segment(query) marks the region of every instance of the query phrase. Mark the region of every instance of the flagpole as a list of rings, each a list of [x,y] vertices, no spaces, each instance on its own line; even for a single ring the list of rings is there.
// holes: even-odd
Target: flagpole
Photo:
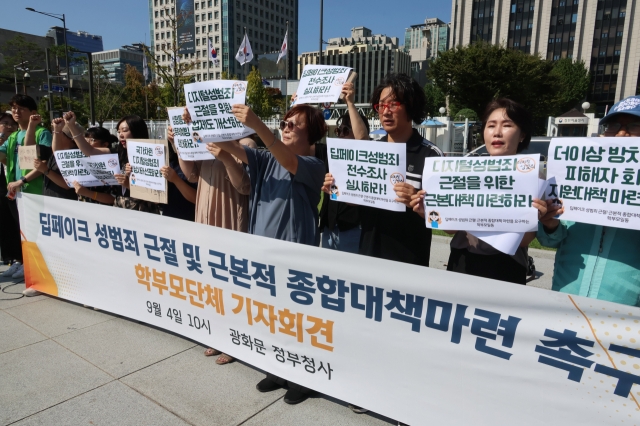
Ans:
[[[247,28],[245,25],[244,29],[245,47],[246,49],[246,45],[248,42],[247,32]],[[248,76],[246,70],[246,63],[247,65],[246,56],[245,57],[245,61],[244,66],[245,66],[244,70],[245,74],[245,80],[247,80]]]
[[[285,37],[287,37],[286,45],[285,68],[285,112],[288,112],[289,108],[289,103],[287,99],[288,93],[288,79],[289,65],[288,56],[289,58],[288,51],[288,34],[289,22],[287,19],[286,24],[286,28]]]
[[[145,101],[146,117],[149,121],[148,102],[147,78],[146,75],[148,75],[147,67],[146,62],[146,32],[145,35],[145,41],[143,46],[143,50],[145,69],[143,69],[143,74],[145,81]]]
[[[210,36],[210,31],[208,31],[207,34],[207,51],[208,49],[207,56],[207,81],[209,80],[210,76],[210,70],[211,54],[212,44]]]

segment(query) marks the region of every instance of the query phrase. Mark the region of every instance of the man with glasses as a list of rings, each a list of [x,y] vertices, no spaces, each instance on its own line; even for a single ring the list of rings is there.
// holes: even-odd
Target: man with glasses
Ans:
[[[563,207],[547,200],[548,213],[540,220],[537,237],[541,245],[557,248],[552,285],[552,289],[560,292],[584,296],[634,306],[640,306],[640,231],[560,220],[555,218],[564,212]],[[640,96],[631,96],[615,104],[607,115],[600,122],[604,137],[640,137]]]
[[[13,119],[18,123],[18,131],[14,131],[0,147],[0,161],[6,161],[6,176],[8,193],[14,194],[18,191],[39,195],[43,195],[43,180],[42,173],[34,169],[34,164],[20,165],[18,158],[18,147],[36,144],[50,148],[52,143],[52,134],[41,125],[41,118],[38,114],[36,101],[27,95],[15,94],[9,102]],[[2,276],[12,271],[11,277],[15,279],[24,278],[24,270],[21,257],[12,267]],[[19,227],[19,220],[17,206],[15,201],[10,201],[9,205],[15,221]],[[27,288],[23,293],[27,296],[33,296],[40,293],[31,288]]]

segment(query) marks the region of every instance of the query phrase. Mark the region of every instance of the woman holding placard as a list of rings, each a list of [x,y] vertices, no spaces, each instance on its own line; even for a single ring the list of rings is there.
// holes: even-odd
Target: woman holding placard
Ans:
[[[536,232],[528,232],[523,234],[521,241],[514,255],[503,253],[484,241],[465,231],[458,231],[452,232],[444,231],[454,235],[451,244],[451,251],[446,270],[520,284],[526,284],[528,260],[527,246],[536,236]],[[517,154],[529,145],[533,129],[532,115],[521,105],[509,99],[502,98],[490,102],[485,111],[482,122],[482,129],[485,145],[490,156],[508,156]],[[424,218],[424,199],[425,191],[421,190],[412,197],[411,206]],[[533,199],[533,205],[538,211],[539,219],[547,213],[546,203],[538,199]],[[437,222],[438,217],[430,213],[430,220]]]

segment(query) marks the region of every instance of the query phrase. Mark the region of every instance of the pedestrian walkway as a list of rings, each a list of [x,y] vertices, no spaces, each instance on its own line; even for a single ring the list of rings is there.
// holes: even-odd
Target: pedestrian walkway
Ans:
[[[398,424],[389,419],[372,413],[358,414],[351,412],[346,403],[319,394],[294,407],[283,402],[285,389],[263,394],[254,387],[264,376],[263,372],[241,362],[220,366],[215,364],[215,357],[205,357],[203,346],[177,335],[129,319],[48,296],[20,297],[25,283],[8,287],[12,282],[5,279],[0,284],[3,290],[0,294],[0,425],[155,425],[342,425],[349,426]],[[389,387],[381,388],[379,392],[393,392]],[[0,272],[8,268],[2,265]]]

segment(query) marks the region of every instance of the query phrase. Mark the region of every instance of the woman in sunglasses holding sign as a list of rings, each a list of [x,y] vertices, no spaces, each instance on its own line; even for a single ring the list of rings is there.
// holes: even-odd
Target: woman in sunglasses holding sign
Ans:
[[[251,207],[249,213],[249,233],[309,245],[315,245],[318,222],[317,206],[320,200],[320,190],[325,176],[325,167],[322,161],[311,155],[311,147],[327,133],[327,127],[321,111],[305,104],[297,105],[288,111],[280,125],[282,132],[282,140],[278,139],[272,132],[248,106],[239,104],[233,106],[232,111],[238,121],[254,130],[264,142],[267,149],[262,151],[231,142],[212,144],[233,155],[247,165],[251,182]],[[299,385],[289,382],[289,389],[283,398],[286,403],[297,404],[307,399],[312,390]],[[288,382],[276,376],[267,373],[267,377],[257,384],[257,389],[261,392],[269,392],[283,387]]]
[[[551,200],[547,200],[549,212],[540,222],[537,234],[537,238],[542,245],[557,248],[552,285],[552,290],[640,307],[640,231],[556,219],[565,211],[562,205],[556,204]],[[605,137],[640,137],[640,96],[631,96],[615,104],[600,122]]]

